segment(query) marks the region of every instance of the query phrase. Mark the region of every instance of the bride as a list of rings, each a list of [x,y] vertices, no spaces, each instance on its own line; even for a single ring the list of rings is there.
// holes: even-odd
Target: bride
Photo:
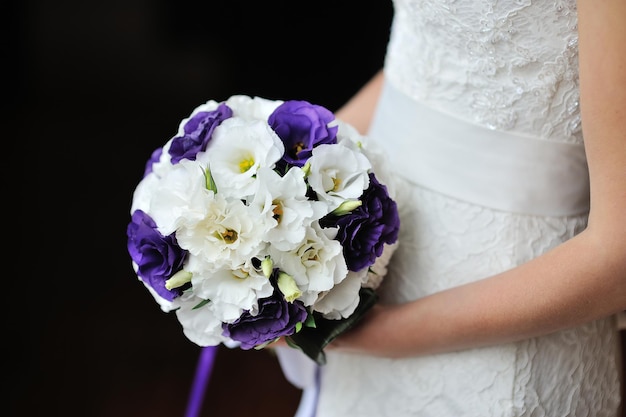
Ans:
[[[335,340],[327,349],[327,364],[318,369],[297,351],[279,345],[275,347],[288,380],[305,389],[298,416],[335,417],[370,417],[618,416],[621,401],[620,344],[615,315],[626,308],[626,25],[626,3],[622,0],[537,1],[525,0],[394,0],[394,17],[384,68],[336,113],[386,148],[395,175],[397,200],[401,216],[400,242],[380,291],[380,302],[357,327]]]

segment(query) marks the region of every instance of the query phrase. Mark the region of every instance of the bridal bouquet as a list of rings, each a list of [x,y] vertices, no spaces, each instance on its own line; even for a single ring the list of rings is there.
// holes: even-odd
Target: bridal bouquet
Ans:
[[[199,106],[180,123],[177,134],[154,152],[146,165],[144,175],[133,193],[130,222],[127,227],[127,247],[137,276],[165,312],[174,311],[188,339],[201,346],[227,345],[244,349],[261,349],[281,337],[320,364],[325,363],[324,346],[354,323],[376,300],[375,290],[386,271],[386,265],[396,243],[399,227],[397,207],[388,187],[377,178],[373,163],[381,160],[382,152],[376,152],[355,129],[335,118],[333,113],[321,106],[298,100],[285,101],[235,95],[222,102],[209,101]]]

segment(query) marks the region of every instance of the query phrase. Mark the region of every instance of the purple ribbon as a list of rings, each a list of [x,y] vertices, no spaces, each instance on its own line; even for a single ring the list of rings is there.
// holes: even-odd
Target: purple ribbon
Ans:
[[[202,348],[197,365],[191,392],[189,398],[185,417],[199,417],[208,381],[211,374],[216,354],[218,350],[218,346],[208,346]]]

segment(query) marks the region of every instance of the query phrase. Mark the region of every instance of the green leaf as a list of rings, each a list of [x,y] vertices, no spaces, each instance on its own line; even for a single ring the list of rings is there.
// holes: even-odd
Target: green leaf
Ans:
[[[304,324],[306,327],[310,327],[314,328],[316,327],[316,323],[315,318],[312,314],[308,314]]]
[[[209,301],[211,300],[203,300],[191,309],[195,309],[194,310],[202,307],[211,302]]]
[[[217,193],[217,187],[215,183],[209,167],[208,167],[203,171],[205,178],[205,184],[207,189],[214,192],[215,193]]]

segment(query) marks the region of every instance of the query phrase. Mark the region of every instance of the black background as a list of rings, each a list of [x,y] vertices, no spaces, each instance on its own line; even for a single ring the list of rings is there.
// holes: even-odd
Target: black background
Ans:
[[[144,164],[153,149],[165,143],[176,131],[179,121],[207,99],[222,100],[233,94],[256,95],[272,99],[304,99],[336,110],[382,65],[392,11],[391,1],[317,1],[313,2],[279,1],[266,2],[169,0],[49,1],[11,1],[3,2],[4,90],[3,203],[6,223],[4,291],[5,355],[4,378],[10,416],[71,416],[91,417],[183,416],[199,350],[185,338],[174,315],[161,312],[132,271],[126,247],[126,230],[132,193],[143,172]],[[266,351],[239,351],[222,348],[207,392],[203,416],[292,416],[300,392],[284,381],[274,357]]]

